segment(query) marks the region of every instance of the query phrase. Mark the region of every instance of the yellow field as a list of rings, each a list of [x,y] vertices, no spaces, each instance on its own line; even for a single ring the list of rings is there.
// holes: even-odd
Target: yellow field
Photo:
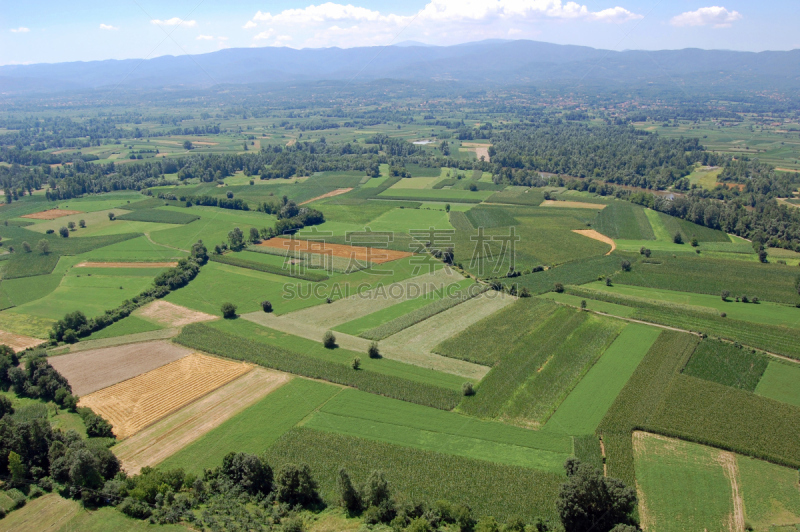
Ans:
[[[110,422],[117,437],[122,439],[134,434],[166,416],[244,374],[251,370],[253,366],[198,354],[192,354],[154,370],[82,397],[79,405],[91,408]]]

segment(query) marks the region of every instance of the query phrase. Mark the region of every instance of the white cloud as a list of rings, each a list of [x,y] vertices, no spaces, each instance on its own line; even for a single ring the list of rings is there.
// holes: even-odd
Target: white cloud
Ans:
[[[251,29],[257,27],[258,25],[257,23],[251,20],[250,19],[243,27],[242,25],[243,29]]]
[[[732,23],[742,18],[742,15],[736,11],[730,11],[723,7],[717,6],[701,8],[695,11],[685,12],[671,19],[671,24],[675,26],[701,26],[712,25],[717,28],[730,27]]]
[[[229,40],[229,38],[225,36],[220,36],[216,38],[220,41],[225,41]]]
[[[176,26],[180,25],[186,27],[193,27],[197,25],[196,20],[183,20],[177,17],[166,20],[161,20],[155,19],[150,21],[152,24],[168,26]]]
[[[119,30],[119,27],[116,27],[112,25],[108,25],[101,23],[99,27],[101,28],[99,29],[113,31]]]
[[[16,33],[25,33],[30,32],[30,29],[26,27],[20,27],[18,28],[14,28],[10,30],[11,32]]]
[[[270,30],[263,31],[256,35],[253,39],[257,41],[262,40],[266,40],[272,37],[275,33],[273,29],[268,29]]]
[[[213,36],[205,35],[198,35],[196,38],[196,40],[213,40],[214,38]]]

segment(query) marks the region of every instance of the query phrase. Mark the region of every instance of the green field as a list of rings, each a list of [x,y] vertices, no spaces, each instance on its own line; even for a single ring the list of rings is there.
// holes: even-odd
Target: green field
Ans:
[[[460,415],[380,397],[353,390],[345,390],[327,403],[305,423],[305,427],[327,432],[332,432],[409,447],[503,464],[534,468],[560,474],[563,470],[563,463],[572,453],[572,438],[512,427],[494,422],[478,420]]]
[[[600,212],[594,225],[594,229],[613,239],[640,240],[656,240],[644,208],[624,201],[614,201]]]
[[[791,363],[787,363],[780,361],[770,360],[764,372],[755,389],[756,394],[792,405],[800,407],[800,366]]]
[[[306,379],[296,378],[277,389],[259,401],[223,423],[165,460],[158,466],[168,469],[180,467],[189,472],[201,475],[204,469],[216,467],[222,462],[222,458],[229,452],[244,452],[260,455],[281,436],[342,390],[338,387]]]
[[[715,340],[703,340],[684,369],[684,374],[732,387],[749,391],[755,391],[762,376],[770,363],[770,357]]]
[[[185,224],[190,223],[200,218],[199,216],[188,213],[172,211],[161,209],[138,209],[117,217],[118,220],[131,221],[150,222],[164,224]]]
[[[544,299],[555,301],[555,302],[579,308],[584,301],[586,304],[586,310],[597,312],[608,314],[619,317],[630,317],[634,315],[636,311],[634,308],[607,302],[579,297],[565,293],[550,292],[536,297]]]
[[[593,433],[620,392],[661,333],[659,329],[639,324],[628,324],[568,396],[544,426],[543,430],[576,435],[588,435]]]
[[[790,525],[800,525],[800,492],[797,485],[797,471],[747,457],[737,456],[737,462],[739,477],[739,486],[744,505],[745,521],[756,530],[766,532],[775,530],[774,526],[786,526],[791,531]]]

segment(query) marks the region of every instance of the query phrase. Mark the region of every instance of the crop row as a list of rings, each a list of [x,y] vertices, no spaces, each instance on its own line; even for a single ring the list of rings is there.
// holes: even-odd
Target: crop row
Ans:
[[[556,503],[563,475],[421,450],[304,428],[296,428],[286,433],[265,452],[265,459],[276,469],[287,463],[309,464],[319,484],[322,498],[331,505],[336,503],[338,494],[336,481],[339,468],[345,467],[356,484],[362,483],[373,470],[383,471],[393,493],[409,500],[446,500],[469,505],[476,515],[492,515],[501,522],[515,515],[527,520],[539,517],[558,522]]]
[[[632,431],[646,423],[657,409],[671,380],[685,365],[696,348],[699,338],[690,335],[673,331],[663,331],[655,342],[609,410],[598,428],[598,434],[602,436],[605,444],[608,472],[610,476],[622,479],[629,485],[633,485],[635,481],[634,462],[632,443]]]
[[[623,201],[613,201],[599,213],[594,225],[595,229],[601,233],[614,239],[639,240],[655,240],[655,236],[651,225],[642,207]]]
[[[210,260],[216,262],[222,263],[242,268],[254,270],[272,274],[295,278],[315,282],[321,282],[329,279],[329,277],[323,273],[305,270],[304,266],[296,266],[283,268],[273,265],[248,260],[229,254],[211,255]]]
[[[620,254],[613,254],[606,256],[601,256],[578,260],[557,266],[547,270],[523,275],[505,282],[506,286],[513,284],[521,288],[527,288],[534,295],[546,293],[552,291],[556,283],[577,285],[591,282],[603,277],[609,276],[620,270],[622,260],[627,258],[632,261],[636,258]]]
[[[227,333],[202,323],[186,326],[174,341],[192,348],[234,359],[247,361],[266,367],[349,386],[368,392],[445,410],[451,410],[457,405],[461,396],[459,392],[394,376],[382,374],[362,369],[355,370],[345,365],[307,356],[281,347],[257,342]]]
[[[684,374],[728,386],[754,392],[769,363],[769,358],[765,355],[727,343],[715,340],[705,340],[700,344],[683,371]]]
[[[367,331],[363,332],[360,336],[367,339],[378,341],[398,333],[414,325],[452,308],[481,294],[489,289],[489,286],[482,285],[478,287],[472,287],[458,292],[449,297],[442,298],[402,316],[398,317]]]
[[[118,220],[135,221],[171,224],[188,224],[200,218],[200,216],[182,212],[153,209],[139,209],[117,217]]]
[[[305,268],[327,270],[339,273],[351,273],[368,268],[372,265],[365,261],[360,261],[352,260],[347,257],[340,257],[331,255],[305,252],[261,246],[248,246],[248,251],[270,255],[303,260]],[[328,243],[337,243],[331,241]]]

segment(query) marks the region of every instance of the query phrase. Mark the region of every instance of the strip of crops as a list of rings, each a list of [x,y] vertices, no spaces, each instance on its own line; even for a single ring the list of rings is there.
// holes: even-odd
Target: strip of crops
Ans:
[[[390,177],[376,187],[360,187],[350,192],[346,196],[347,200],[358,199],[367,199],[376,198],[381,193],[387,190],[401,180],[403,178],[397,177]]]
[[[613,201],[599,213],[593,228],[601,233],[614,239],[639,240],[655,240],[655,235],[648,219],[642,207],[623,201]]]
[[[780,326],[753,323],[719,316],[716,311],[699,307],[663,302],[655,303],[648,300],[631,296],[614,294],[580,287],[568,287],[567,292],[573,295],[627,306],[639,309],[632,317],[639,320],[670,326],[735,341],[745,345],[797,359],[800,359],[800,344],[797,340],[797,331]]]
[[[563,476],[552,473],[415,449],[299,427],[288,432],[266,451],[265,458],[274,469],[288,463],[309,464],[320,487],[323,498],[329,504],[336,504],[338,497],[336,482],[339,468],[346,467],[356,485],[363,483],[371,472],[377,470],[384,472],[393,492],[410,500],[445,500],[469,505],[476,515],[492,515],[501,521],[517,515],[529,521],[538,516],[558,522],[556,503]]]
[[[449,216],[451,225],[458,231],[466,232],[470,233],[473,232],[473,228],[469,220],[464,212],[458,211],[451,211]]]
[[[364,332],[360,336],[367,339],[378,341],[398,333],[403,330],[443,312],[475,297],[487,291],[489,287],[485,285],[476,286],[460,291],[450,297],[445,297],[374,328]]]
[[[595,435],[586,435],[574,437],[574,453],[577,458],[586,463],[590,464],[596,468],[602,470],[603,468],[603,460],[601,447],[599,438]]]
[[[171,224],[188,224],[200,218],[199,216],[181,212],[153,209],[139,209],[117,217],[118,220],[147,222]]]
[[[678,375],[671,383],[659,408],[645,425],[644,429],[650,431],[724,449],[797,469],[800,465],[800,408],[740,390],[684,375]]]
[[[254,270],[277,275],[300,279],[315,282],[320,282],[330,279],[326,274],[309,271],[297,271],[301,268],[283,268],[268,264],[261,263],[244,259],[228,254],[221,255],[210,255],[210,260],[216,262],[222,263],[242,268]]]
[[[242,338],[198,322],[185,327],[175,341],[188,347],[230,358],[251,362],[259,365],[308,377],[315,378],[353,387],[363,391],[445,410],[451,410],[457,405],[461,396],[459,392],[405,379],[364,370],[354,370],[348,366],[311,357],[286,349]]]
[[[365,261],[356,261],[346,257],[340,257],[324,254],[303,252],[285,249],[274,248],[265,246],[248,246],[247,251],[255,252],[270,255],[298,259],[304,261],[304,266],[308,268],[315,269],[330,270],[339,273],[351,273],[368,268],[372,265]],[[330,239],[326,239],[330,243],[338,243]]]
[[[432,201],[441,202],[464,203],[471,203],[478,204],[484,201],[482,197],[475,198],[457,195],[447,196],[447,192],[453,189],[447,189],[438,194],[432,190],[423,190],[415,195],[409,195],[406,190],[406,194],[400,193],[387,193],[379,196],[379,199],[413,201]]]
[[[434,352],[441,355],[488,366],[494,366],[507,351],[508,347],[548,318],[559,309],[558,305],[551,302],[534,298],[524,298],[495,313],[435,347]]]
[[[631,434],[633,430],[646,424],[658,407],[672,378],[684,367],[694,351],[699,341],[697,337],[683,333],[664,330],[651,348],[609,410],[598,428],[598,434],[602,435],[605,445],[608,474],[613,477],[620,478],[629,485],[635,485],[634,461]]]
[[[632,261],[636,258],[622,254],[613,254],[606,256],[602,256],[574,261],[554,267],[548,270],[524,275],[504,282],[507,285],[515,284],[520,288],[525,287],[534,295],[552,292],[556,283],[567,284],[579,284],[588,283],[613,274],[621,269],[621,261],[626,258]]]
[[[707,340],[700,343],[700,344],[684,369],[683,373],[694,377],[718,383],[723,385],[754,392],[769,363],[769,358],[765,355],[727,343],[713,340]]]

